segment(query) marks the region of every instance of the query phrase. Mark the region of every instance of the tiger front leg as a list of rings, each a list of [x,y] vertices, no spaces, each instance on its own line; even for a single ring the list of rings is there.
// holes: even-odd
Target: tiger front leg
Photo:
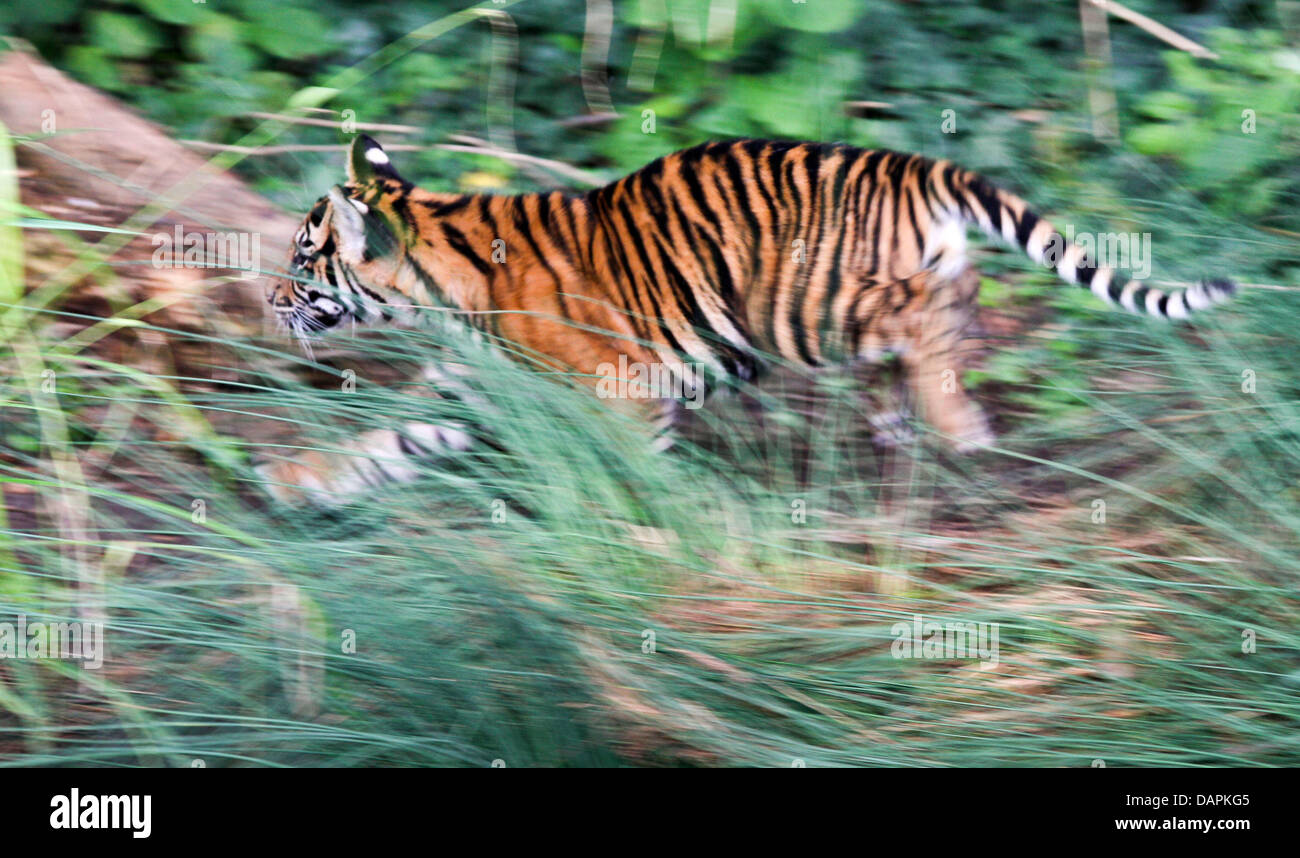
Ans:
[[[365,432],[349,443],[332,450],[314,450],[289,458],[264,464],[256,469],[268,493],[279,502],[296,505],[307,502],[322,506],[337,506],[386,483],[410,482],[418,478],[423,464],[470,449],[474,438],[461,426],[411,423],[398,430],[384,429]]]

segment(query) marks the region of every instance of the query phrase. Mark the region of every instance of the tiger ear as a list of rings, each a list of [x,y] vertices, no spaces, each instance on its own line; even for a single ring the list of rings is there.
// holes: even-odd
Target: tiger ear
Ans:
[[[387,178],[400,179],[388,156],[381,146],[372,138],[364,134],[358,134],[351,145],[347,167],[348,182],[354,185],[364,184],[376,178]]]
[[[345,195],[340,187],[336,185],[329,190],[328,195],[331,205],[331,226],[338,250],[339,257],[345,264],[356,265],[363,261],[366,244],[366,228],[364,216],[351,199]]]

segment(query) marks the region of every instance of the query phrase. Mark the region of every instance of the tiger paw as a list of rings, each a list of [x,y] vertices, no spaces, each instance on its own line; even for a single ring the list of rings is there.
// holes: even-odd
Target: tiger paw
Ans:
[[[878,413],[869,416],[869,423],[873,430],[871,441],[879,447],[890,448],[900,447],[909,445],[915,441],[916,435],[910,424],[912,417],[905,409]]]

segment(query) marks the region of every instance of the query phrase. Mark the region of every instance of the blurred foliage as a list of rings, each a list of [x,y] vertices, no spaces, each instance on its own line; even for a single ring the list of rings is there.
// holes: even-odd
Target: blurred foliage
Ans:
[[[587,5],[581,0],[525,0],[507,7],[518,38],[478,21],[417,49],[336,97],[331,109],[356,111],[357,121],[407,124],[424,130],[420,144],[458,132],[496,140],[489,125],[493,50],[515,53],[513,96],[503,95],[509,125],[520,150],[576,164],[607,167],[609,176],[641,166],[653,157],[705,138],[748,135],[837,140],[947,155],[1026,187],[1036,183],[1041,160],[1087,163],[1094,155],[1086,127],[1080,28],[1076,0],[1023,3],[1000,0],[955,4],[942,0],[633,0],[617,3],[606,71],[618,120],[609,125],[560,126],[588,112],[580,76]],[[384,3],[382,16],[364,1],[130,0],[10,0],[0,11],[0,30],[28,38],[53,62],[86,81],[125,98],[182,136],[232,143],[253,124],[249,112],[282,110],[293,91],[323,82],[423,24],[471,5],[465,0]],[[1131,4],[1197,39],[1211,32],[1223,59],[1217,65],[1162,51],[1163,45],[1129,25],[1113,23],[1114,80],[1134,150],[1176,160],[1183,180],[1212,198],[1217,212],[1288,219],[1295,176],[1270,174],[1270,165],[1295,161],[1295,132],[1284,128],[1296,105],[1299,56],[1287,41],[1272,2],[1153,0]],[[331,158],[300,156],[245,165],[286,205],[296,205],[339,172]],[[441,151],[408,158],[408,173],[425,180],[454,183],[475,160]],[[851,118],[840,107],[847,100],[884,101],[894,106],[888,119]],[[1017,111],[1048,110],[1065,140],[1043,141]],[[476,164],[529,189],[537,180],[495,160]],[[1260,133],[1252,139],[1239,130],[1242,108],[1258,111]],[[333,142],[339,135],[298,127],[289,133],[302,142]],[[1268,181],[1243,196],[1218,186],[1263,175]],[[956,110],[957,133],[942,134],[939,113]],[[646,109],[655,111],[655,134],[644,133]]]
[[[836,140],[947,157],[987,174],[1078,231],[1154,232],[1157,277],[1184,281],[1226,274],[1260,282],[1294,281],[1300,268],[1300,166],[1300,17],[1291,4],[1260,0],[1148,0],[1128,4],[1215,49],[1218,61],[1197,60],[1116,19],[1109,25],[1114,66],[1100,77],[1119,98],[1122,144],[1109,146],[1092,136],[1077,0],[951,2],[940,0],[634,0],[616,3],[602,80],[583,82],[586,0],[522,0],[506,6],[482,3],[511,26],[474,21],[405,53],[334,96],[320,117],[410,126],[418,133],[379,137],[426,148],[396,155],[403,174],[429,187],[475,192],[532,190],[566,181],[498,158],[430,148],[458,133],[570,164],[611,180],[673,150],[707,139],[746,136]],[[472,5],[466,0],[384,3],[382,16],[363,1],[13,0],[0,11],[0,30],[23,36],[69,72],[130,102],[181,137],[234,144],[259,124],[255,112],[284,112],[296,91],[331,85],[340,71],[364,61],[416,28]],[[1077,397],[1057,393],[1047,379],[1078,379],[1079,361],[1105,342],[1085,331],[1078,346],[1004,352],[969,379],[1030,386],[1010,395],[1035,412],[1077,407]],[[292,212],[302,211],[342,174],[335,152],[297,152],[248,158],[237,168],[263,192]],[[1102,309],[1037,270],[997,303],[1046,302],[1066,318],[1093,319]],[[276,142],[322,145],[347,141],[341,127],[292,126]],[[996,257],[980,262],[993,275],[1030,266]],[[843,109],[851,100],[887,103],[864,118]],[[606,122],[593,117],[606,90],[617,116]],[[957,127],[946,134],[940,122],[950,109]]]
[[[1173,158],[1184,172],[1185,180],[1194,187],[1204,188],[1216,211],[1227,217],[1242,215],[1273,223],[1290,220],[1300,185],[1300,169],[1295,156],[1300,146],[1300,125],[1295,121],[1300,112],[1300,52],[1286,46],[1279,31],[1245,33],[1217,29],[1211,44],[1220,55],[1220,63],[1202,65],[1186,54],[1171,52],[1165,55],[1176,87],[1149,93],[1136,104],[1135,111],[1145,120],[1132,129],[1127,140],[1141,154]],[[1241,134],[1224,134],[1235,123],[1241,127]]]

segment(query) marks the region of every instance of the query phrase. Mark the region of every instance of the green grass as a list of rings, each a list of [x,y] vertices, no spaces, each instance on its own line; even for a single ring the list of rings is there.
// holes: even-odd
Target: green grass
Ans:
[[[9,764],[183,765],[617,765],[621,764],[810,765],[1297,765],[1300,668],[1295,573],[1300,531],[1300,385],[1290,360],[1299,345],[1286,293],[1253,293],[1192,331],[1101,313],[1053,338],[1079,342],[1080,380],[1052,390],[1076,406],[1052,415],[1002,415],[999,450],[957,459],[928,442],[881,454],[863,442],[870,405],[851,384],[825,382],[812,404],[769,386],[766,428],[751,426],[739,400],[719,401],[698,415],[692,442],[665,456],[648,452],[646,431],[582,392],[431,330],[334,339],[333,371],[356,367],[355,392],[326,372],[310,387],[284,368],[302,359],[280,341],[234,342],[224,354],[225,385],[117,364],[49,341],[53,311],[31,315],[25,336],[0,352],[9,546],[0,580],[0,618],[58,619],[103,612],[109,657],[99,672],[56,661],[0,661],[1,755]],[[331,450],[356,431],[411,420],[470,420],[487,428],[502,448],[431,465],[419,483],[381,488],[336,511],[270,506],[255,486],[251,461],[295,451],[241,440],[230,430],[272,413],[312,445]],[[913,617],[1000,623],[1000,664],[893,658],[891,626]],[[409,386],[378,383],[378,368],[438,347],[470,366],[485,402],[468,404],[413,395]],[[39,365],[56,371],[57,393],[41,393]],[[1254,371],[1255,393],[1242,392],[1244,369]]]

